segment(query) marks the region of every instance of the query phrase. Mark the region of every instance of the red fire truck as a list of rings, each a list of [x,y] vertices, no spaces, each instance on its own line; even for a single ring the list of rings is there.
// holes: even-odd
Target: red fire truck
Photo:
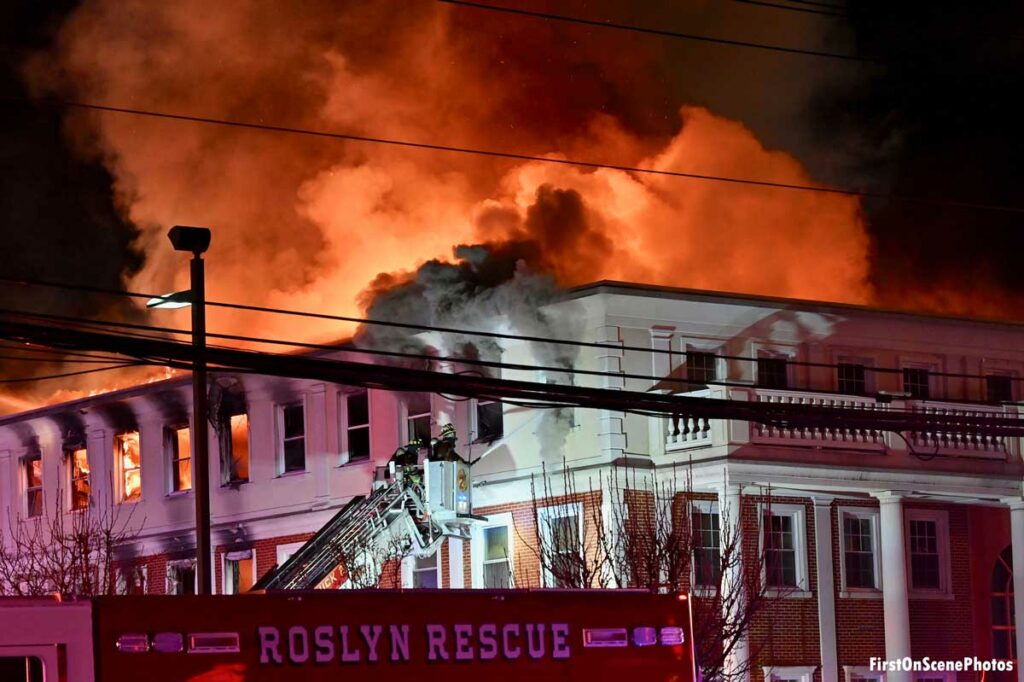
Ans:
[[[136,680],[147,682],[226,682],[288,680],[362,680],[415,682],[478,678],[494,680],[616,680],[695,682],[690,603],[685,595],[626,590],[406,590],[321,590],[258,593],[232,596],[125,596],[76,601],[13,598],[0,601],[0,679],[36,682],[78,682]]]

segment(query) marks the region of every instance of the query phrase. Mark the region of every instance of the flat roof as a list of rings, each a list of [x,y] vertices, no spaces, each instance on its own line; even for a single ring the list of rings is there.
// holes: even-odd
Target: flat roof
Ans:
[[[571,299],[601,293],[685,300],[764,307],[794,308],[818,312],[851,312],[930,319],[941,321],[1019,327],[1024,326],[1024,321],[994,318],[963,316],[945,313],[919,312],[911,310],[877,307],[869,305],[831,302],[818,300],[747,294],[734,292],[653,285],[611,280],[601,280],[571,288],[567,298]]]

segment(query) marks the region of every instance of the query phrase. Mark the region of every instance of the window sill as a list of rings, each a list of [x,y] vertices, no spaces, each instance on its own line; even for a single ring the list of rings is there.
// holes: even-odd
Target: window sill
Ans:
[[[926,591],[924,590],[909,590],[908,599],[915,600],[955,600],[955,595],[950,592],[935,590]]]
[[[191,495],[192,491],[191,489],[187,489],[189,490],[174,491],[167,493],[166,497],[171,498],[182,498]]]
[[[279,479],[284,478],[289,478],[302,476],[311,473],[307,470],[298,470],[280,473],[275,477]]]
[[[839,598],[864,599],[881,599],[883,595],[882,591],[877,589],[861,588],[848,588],[850,589],[839,591]]]
[[[243,480],[235,480],[229,481],[222,483],[220,487],[223,489],[231,489],[236,490],[242,486],[249,484],[251,482],[248,478]]]
[[[770,598],[795,599],[810,599],[813,595],[811,591],[800,588],[766,588],[765,595]]]
[[[349,460],[344,462],[340,464],[334,468],[344,468],[354,466],[369,464],[373,462],[372,458],[368,457],[363,458],[359,458],[354,460]]]

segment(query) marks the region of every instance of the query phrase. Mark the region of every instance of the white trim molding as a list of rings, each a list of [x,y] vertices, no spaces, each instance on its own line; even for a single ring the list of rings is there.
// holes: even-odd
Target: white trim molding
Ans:
[[[785,598],[810,598],[811,594],[809,585],[806,506],[799,504],[774,504],[759,503],[758,508],[758,556],[762,557],[760,569],[762,583],[767,585],[764,539],[765,533],[764,522],[765,514],[770,511],[773,516],[788,516],[792,519],[796,580],[796,586],[779,588],[769,587],[766,591]]]
[[[538,533],[541,544],[541,553],[546,552],[552,545],[553,539],[551,535],[551,521],[558,518],[569,517],[575,515],[577,519],[579,544],[578,551],[582,554],[585,548],[583,514],[583,506],[581,502],[574,502],[565,504],[541,507],[537,509],[537,517]],[[541,568],[544,587],[554,587],[554,577],[545,562],[541,559]]]
[[[470,587],[477,589],[484,588],[483,569],[486,550],[485,537],[485,529],[506,526],[508,530],[508,560],[510,577],[514,583],[515,557],[514,549],[515,535],[513,515],[510,511],[496,514],[489,514],[486,522],[479,524],[474,524],[471,531],[471,566]]]
[[[905,508],[904,519],[904,527],[906,540],[906,559],[907,581],[910,599],[953,599],[948,512],[944,510],[919,508]],[[936,549],[938,557],[939,588],[919,588],[914,586],[912,566],[913,558],[911,528],[911,521],[927,521],[935,523],[936,539]]]
[[[877,670],[873,670],[868,666],[855,666],[843,665],[843,676],[844,682],[885,682],[886,678],[885,673]]]
[[[791,680],[798,682],[813,682],[814,673],[817,669],[817,666],[788,666],[784,667],[774,666],[763,666],[762,668],[765,682],[781,682]]]
[[[882,581],[880,533],[880,509],[873,507],[847,506],[839,506],[837,510],[839,550],[840,588],[839,597],[844,598],[882,598]],[[870,587],[850,587],[847,582],[846,555],[846,546],[847,542],[844,519],[850,517],[862,520],[866,519],[870,521],[874,585]]]

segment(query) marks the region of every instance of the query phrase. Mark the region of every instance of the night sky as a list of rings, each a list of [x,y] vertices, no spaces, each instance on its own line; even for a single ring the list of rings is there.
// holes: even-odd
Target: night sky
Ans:
[[[864,57],[876,64],[718,45],[506,15],[436,3],[352,3],[342,12],[332,2],[310,2],[286,11],[219,10],[202,3],[159,9],[149,2],[10,2],[0,7],[4,39],[0,139],[3,273],[111,287],[159,288],[182,284],[183,263],[171,255],[162,235],[175,222],[210,225],[216,231],[211,263],[211,295],[266,304],[354,312],[358,295],[379,272],[407,271],[461,243],[521,241],[583,255],[576,271],[539,257],[563,286],[606,277],[1012,318],[1024,316],[1024,270],[1015,263],[1024,241],[1024,214],[867,199],[855,227],[856,204],[836,205],[836,226],[816,228],[817,204],[778,204],[778,219],[762,226],[739,210],[747,200],[776,201],[729,186],[637,214],[680,226],[676,242],[708,245],[725,272],[669,278],[670,263],[655,263],[651,245],[671,232],[638,237],[607,208],[611,190],[592,186],[593,177],[550,174],[538,180],[510,162],[452,157],[255,133],[75,113],[18,99],[48,97],[535,154],[558,153],[610,163],[643,164],[662,154],[684,170],[694,148],[695,171],[718,170],[717,150],[735,144],[735,156],[759,141],[758,162],[729,161],[722,173],[776,179],[781,151],[794,158],[807,181],[901,195],[1023,207],[1019,109],[1011,105],[1024,82],[1023,4],[999,2],[852,2],[802,3],[772,0],[784,10],[731,0],[706,0],[670,10],[631,8],[624,2],[511,2],[507,5],[639,26]],[[854,244],[865,256],[837,290],[816,291],[784,272],[759,276],[757,259],[736,257],[695,224],[714,222],[720,215],[731,243],[761,238],[790,272],[828,255],[841,264]],[[142,313],[110,298],[0,287],[0,304],[68,314],[143,319]],[[699,107],[690,132],[708,130],[705,145],[680,135],[680,107]],[[649,184],[653,196],[689,191],[679,185]],[[627,259],[638,261],[612,270],[597,264]],[[350,256],[367,266],[344,276]],[[44,370],[0,365],[10,375]],[[787,215],[804,222],[786,233]],[[370,234],[390,235],[374,246]]]

